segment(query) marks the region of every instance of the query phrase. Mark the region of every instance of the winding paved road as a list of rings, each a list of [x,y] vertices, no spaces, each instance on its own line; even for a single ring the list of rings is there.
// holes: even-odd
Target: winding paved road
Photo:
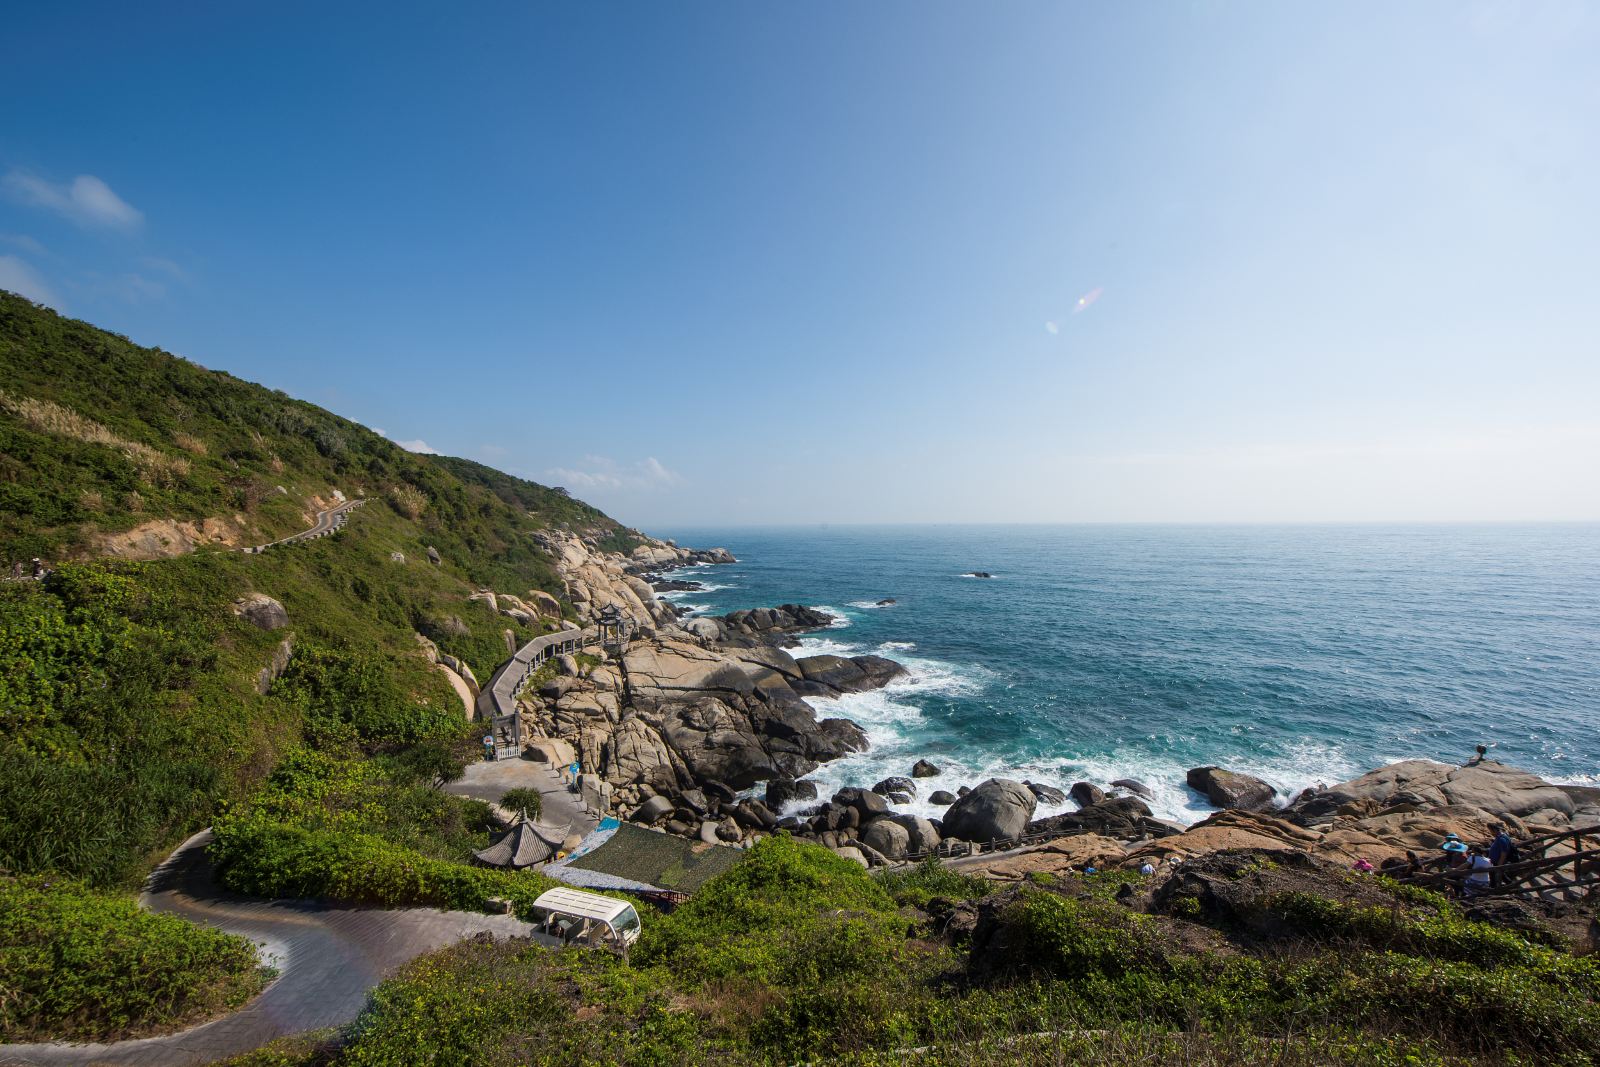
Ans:
[[[373,986],[415,957],[483,932],[498,937],[534,937],[547,945],[556,943],[514,917],[419,908],[393,910],[320,904],[308,901],[265,901],[233,895],[215,886],[204,849],[212,837],[209,829],[189,839],[153,873],[139,902],[148,908],[249,938],[263,945],[263,955],[281,974],[258,998],[233,1014],[171,1035],[106,1044],[64,1044],[0,1045],[0,1065],[147,1065],[151,1067],[202,1064],[250,1051],[278,1037],[350,1023],[361,1011]]]
[[[335,532],[342,527],[350,511],[366,502],[364,497],[342,503],[333,508],[318,512],[311,528],[274,542],[243,549],[245,553],[259,553],[273,547],[319,538]]]

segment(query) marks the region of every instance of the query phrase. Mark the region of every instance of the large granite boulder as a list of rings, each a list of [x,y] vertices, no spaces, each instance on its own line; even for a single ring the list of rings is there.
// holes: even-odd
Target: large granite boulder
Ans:
[[[869,823],[861,835],[862,842],[890,860],[900,860],[905,858],[910,847],[910,835],[905,827],[886,817],[880,817]]]
[[[911,776],[915,778],[934,777],[941,773],[940,767],[925,759],[918,759],[911,769]]]
[[[751,671],[741,662],[687,640],[663,640],[655,642],[635,642],[622,659],[630,686],[637,699],[654,700],[692,699],[710,692],[723,692],[744,695],[754,692],[757,687]]]
[[[1220,808],[1234,810],[1259,811],[1271,808],[1275,794],[1273,787],[1259,778],[1213,766],[1203,766],[1189,770],[1186,779],[1189,786],[1207,797],[1210,802]]]
[[[908,851],[913,852],[930,852],[942,843],[942,836],[931,820],[918,816],[907,814],[896,814],[889,817],[908,833]]]
[[[675,807],[672,802],[667,796],[657,795],[647,800],[636,809],[630,817],[631,821],[647,824],[652,823],[672,813]]]
[[[943,819],[944,836],[975,842],[1017,838],[1025,831],[1037,805],[1037,799],[1024,783],[1008,779],[995,778],[986,781],[959,799],[948,810]]]
[[[860,726],[851,720],[839,718],[829,718],[821,721],[818,725],[820,735],[837,755],[818,756],[819,759],[835,759],[851,753],[866,751],[869,747],[869,741]]]
[[[288,625],[289,618],[286,610],[280,602],[266,594],[255,593],[235,601],[232,606],[233,613],[238,617],[264,631],[271,631]]]
[[[603,769],[606,778],[615,784],[647,783],[661,789],[670,789],[682,784],[677,762],[658,730],[640,718],[635,717],[622,722],[612,734],[608,760]]]
[[[1070,789],[1070,797],[1081,808],[1087,808],[1105,800],[1105,793],[1097,786],[1088,782],[1081,781],[1074,784]]]
[[[1542,814],[1545,820],[1571,816],[1577,808],[1573,797],[1565,790],[1530,773],[1490,759],[1463,767],[1422,760],[1410,760],[1392,764],[1326,790],[1299,798],[1290,808],[1291,815],[1317,807],[1317,799],[1325,793],[1339,799],[1339,807],[1352,801],[1371,800],[1381,809],[1400,803],[1412,803],[1424,808],[1447,807],[1474,808],[1491,815],[1527,817]]]

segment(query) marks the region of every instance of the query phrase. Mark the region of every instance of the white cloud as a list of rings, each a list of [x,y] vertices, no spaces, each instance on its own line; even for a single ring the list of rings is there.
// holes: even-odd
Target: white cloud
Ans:
[[[27,262],[18,257],[10,255],[0,255],[0,289],[10,290],[31,300],[60,310],[62,306],[57,296],[49,286]]]
[[[394,440],[396,444],[410,452],[429,455],[440,455],[440,452],[421,439],[413,439],[409,440]]]
[[[0,241],[14,246],[32,255],[39,256],[47,256],[47,251],[42,244],[30,236],[23,234],[6,233],[8,234],[0,234]]]
[[[188,281],[188,275],[184,268],[170,259],[152,256],[144,256],[140,261],[147,269],[164,274],[177,281]]]
[[[580,459],[580,466],[573,468],[552,468],[546,472],[546,477],[567,488],[625,490],[656,490],[681,483],[681,477],[652,456],[627,466],[607,457],[589,455]]]
[[[129,230],[137,228],[143,221],[143,214],[120,198],[103,180],[91,175],[79,175],[69,183],[58,184],[20,170],[13,170],[4,179],[3,186],[8,195],[22,203],[55,211],[81,226]]]
[[[1055,335],[1059,333],[1059,325],[1054,321],[1047,321],[1045,324],[1045,328],[1050,335]]]
[[[139,274],[130,272],[111,280],[108,284],[109,290],[120,299],[131,304],[139,304],[164,298],[167,292],[166,285]]]

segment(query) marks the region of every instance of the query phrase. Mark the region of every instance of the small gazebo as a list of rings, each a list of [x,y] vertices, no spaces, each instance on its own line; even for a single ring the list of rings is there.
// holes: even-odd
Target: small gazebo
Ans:
[[[595,617],[600,642],[603,647],[620,651],[625,647],[628,635],[629,622],[613,602],[604,606]]]
[[[520,870],[545,861],[556,855],[571,830],[571,825],[556,826],[530,820],[520,815],[509,829],[486,848],[473,854],[479,861],[490,866],[507,869]]]

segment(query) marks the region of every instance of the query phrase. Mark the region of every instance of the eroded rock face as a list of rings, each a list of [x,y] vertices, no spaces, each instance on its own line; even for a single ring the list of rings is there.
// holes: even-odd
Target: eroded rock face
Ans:
[[[1450,806],[1473,808],[1495,815],[1524,817],[1547,811],[1570,818],[1577,806],[1569,793],[1528,772],[1491,760],[1461,767],[1411,759],[1384,767],[1326,790],[1342,804],[1355,800],[1371,800],[1381,808],[1407,801],[1429,808]],[[1310,807],[1318,794],[1298,799],[1287,811],[1291,816]]]
[[[946,813],[943,820],[944,836],[977,842],[1019,837],[1026,829],[1037,805],[1037,799],[1024,783],[1008,779],[989,779],[957,800]]]
[[[291,659],[293,650],[293,636],[291,635],[279,642],[268,665],[258,672],[256,687],[259,694],[265,695],[270,689],[273,682],[285,672]]]
[[[1187,774],[1187,784],[1206,796],[1210,802],[1220,808],[1237,810],[1258,811],[1269,809],[1272,805],[1275,794],[1273,787],[1259,778],[1213,766],[1192,768]]]
[[[1179,834],[1167,836],[1138,847],[1128,854],[1130,864],[1150,860],[1157,863],[1172,855],[1187,857],[1223,850],[1250,850],[1309,849],[1316,846],[1320,835],[1297,826],[1285,819],[1268,814],[1228,810],[1217,813]]]
[[[706,696],[688,703],[671,705],[663,718],[661,732],[664,739],[682,758],[692,776],[697,779],[718,779],[742,790],[770,778],[792,777],[809,772],[815,765],[804,760],[775,754],[763,746],[748,718],[715,697]]]
[[[831,655],[817,655],[795,661],[806,682],[840,693],[862,692],[880,688],[894,679],[907,673],[903,666],[891,660],[877,656],[863,656],[848,658]],[[830,695],[822,692],[809,695]]]

